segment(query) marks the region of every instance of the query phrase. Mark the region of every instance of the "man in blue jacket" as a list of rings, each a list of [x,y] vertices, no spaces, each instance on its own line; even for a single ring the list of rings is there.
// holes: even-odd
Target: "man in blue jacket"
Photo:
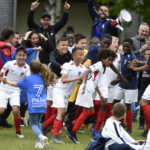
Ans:
[[[101,40],[102,36],[105,34],[111,34],[112,36],[112,28],[116,26],[116,25],[120,23],[119,20],[119,19],[114,20],[110,19],[107,19],[107,18],[109,15],[109,10],[107,6],[106,5],[102,5],[100,6],[98,12],[95,8],[94,3],[95,0],[88,0],[88,9],[89,13],[92,18],[92,25],[91,38],[96,37],[100,40]]]

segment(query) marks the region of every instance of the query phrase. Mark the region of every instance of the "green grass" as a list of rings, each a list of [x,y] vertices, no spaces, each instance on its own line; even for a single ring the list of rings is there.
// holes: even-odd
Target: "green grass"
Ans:
[[[10,129],[8,129],[0,127],[0,150],[35,150],[34,146],[36,141],[36,138],[30,127],[30,126],[28,127],[22,127],[22,132],[24,135],[25,136],[24,139],[18,139],[15,134],[15,130],[14,127]],[[66,133],[65,129],[60,137],[60,139],[64,141],[65,144],[58,145],[58,144],[51,143],[51,140],[50,143],[50,150],[84,150],[87,145],[92,138],[91,136],[91,132],[89,131],[84,132],[86,133],[77,133],[78,138],[80,142],[80,144],[74,144],[65,137]],[[133,122],[133,132],[132,137],[136,139],[137,140],[142,139],[146,140],[143,137],[139,136],[143,131],[144,130],[138,130],[138,123]],[[13,124],[13,118],[11,114],[7,122],[9,122]],[[52,133],[50,133],[48,134],[49,140],[52,135]]]

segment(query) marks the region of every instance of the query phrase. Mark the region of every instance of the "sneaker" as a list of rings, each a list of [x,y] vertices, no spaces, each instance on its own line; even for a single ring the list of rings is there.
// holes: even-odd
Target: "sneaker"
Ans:
[[[140,136],[142,136],[146,138],[148,133],[149,132],[145,130]]]
[[[24,138],[24,135],[21,134],[21,132],[16,132],[16,136],[19,138]]]
[[[127,128],[126,132],[131,135],[132,134],[132,130],[128,129]]]
[[[10,124],[6,121],[2,122],[0,122],[0,126],[7,128],[12,128],[12,125]]]
[[[76,134],[71,134],[69,133],[65,136],[74,143],[80,144],[78,143],[80,143],[77,139]]]
[[[77,144],[81,144],[80,143],[77,138],[76,133],[73,134],[73,135]]]
[[[63,144],[64,142],[60,140],[58,136],[52,136],[51,140],[55,143],[58,144]]]
[[[24,127],[25,126],[24,123],[23,119],[21,119],[21,123],[20,126]]]
[[[40,138],[40,142],[43,144],[44,148],[49,148],[49,146],[50,146],[48,142],[48,138],[45,136],[41,135]]]
[[[37,142],[35,145],[35,148],[42,149],[44,148],[43,144],[41,142]]]

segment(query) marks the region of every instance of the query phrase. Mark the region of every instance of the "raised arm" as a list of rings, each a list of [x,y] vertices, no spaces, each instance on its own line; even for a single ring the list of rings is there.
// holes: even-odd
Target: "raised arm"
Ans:
[[[59,21],[54,25],[54,32],[57,33],[60,29],[64,27],[68,20],[69,12],[70,6],[68,2],[66,0],[64,6],[64,11],[63,15]]]
[[[31,8],[28,14],[27,21],[28,28],[31,30],[32,29],[36,29],[37,27],[37,25],[34,21],[34,12],[36,8],[37,8],[40,3],[37,1],[39,0],[36,1],[31,4]]]
[[[98,18],[98,14],[96,9],[94,5],[94,1],[96,0],[88,0],[88,9],[89,13],[93,20],[96,18]]]

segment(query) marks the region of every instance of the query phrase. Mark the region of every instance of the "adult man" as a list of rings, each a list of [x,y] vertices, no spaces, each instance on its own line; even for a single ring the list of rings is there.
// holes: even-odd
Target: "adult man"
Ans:
[[[105,34],[111,34],[112,36],[112,28],[116,26],[119,22],[120,23],[119,19],[114,20],[114,21],[111,19],[107,19],[107,18],[109,15],[109,11],[108,7],[104,5],[100,6],[98,11],[97,12],[94,6],[94,0],[88,0],[88,9],[89,13],[91,16],[93,21],[92,24],[91,38],[96,37],[101,40],[102,36]]]
[[[137,59],[142,60],[144,60],[144,52],[146,49],[147,37],[149,33],[149,25],[146,23],[142,23],[139,28],[138,31],[139,35],[138,33],[138,36],[132,37],[133,43],[133,51],[137,58]]]
[[[142,61],[145,60],[145,50],[146,50],[148,45],[147,44],[147,37],[149,33],[149,25],[146,23],[142,23],[139,28],[138,31],[138,36],[132,37],[133,43],[133,52],[136,56],[138,60]],[[138,107],[139,101],[140,100],[143,93],[141,89],[140,83],[141,83],[142,72],[139,73],[138,88],[138,102],[134,105]],[[139,125],[139,129],[144,129],[144,118],[143,111],[144,110],[140,109],[140,114]],[[137,115],[137,111],[138,110],[134,111],[133,116],[133,120],[137,121],[136,120]],[[145,136],[147,135],[148,131],[145,132],[144,131],[142,135]]]
[[[68,13],[70,6],[67,2],[67,1],[65,2],[64,7],[64,12],[62,17],[61,18],[56,24],[52,25],[51,24],[51,18],[50,14],[46,13],[42,14],[40,21],[40,24],[36,24],[34,21],[34,12],[36,8],[37,8],[39,4],[38,0],[36,1],[31,4],[31,8],[28,14],[28,19],[27,21],[28,27],[30,30],[34,30],[38,32],[38,33],[42,33],[47,39],[48,37],[48,41],[50,46],[49,46],[50,48],[46,51],[42,51],[40,55],[45,59],[48,57],[49,59],[49,54],[50,54],[52,50],[54,50],[56,45],[55,40],[55,34],[58,33],[63,26],[67,23],[68,19],[68,15],[69,15]]]

